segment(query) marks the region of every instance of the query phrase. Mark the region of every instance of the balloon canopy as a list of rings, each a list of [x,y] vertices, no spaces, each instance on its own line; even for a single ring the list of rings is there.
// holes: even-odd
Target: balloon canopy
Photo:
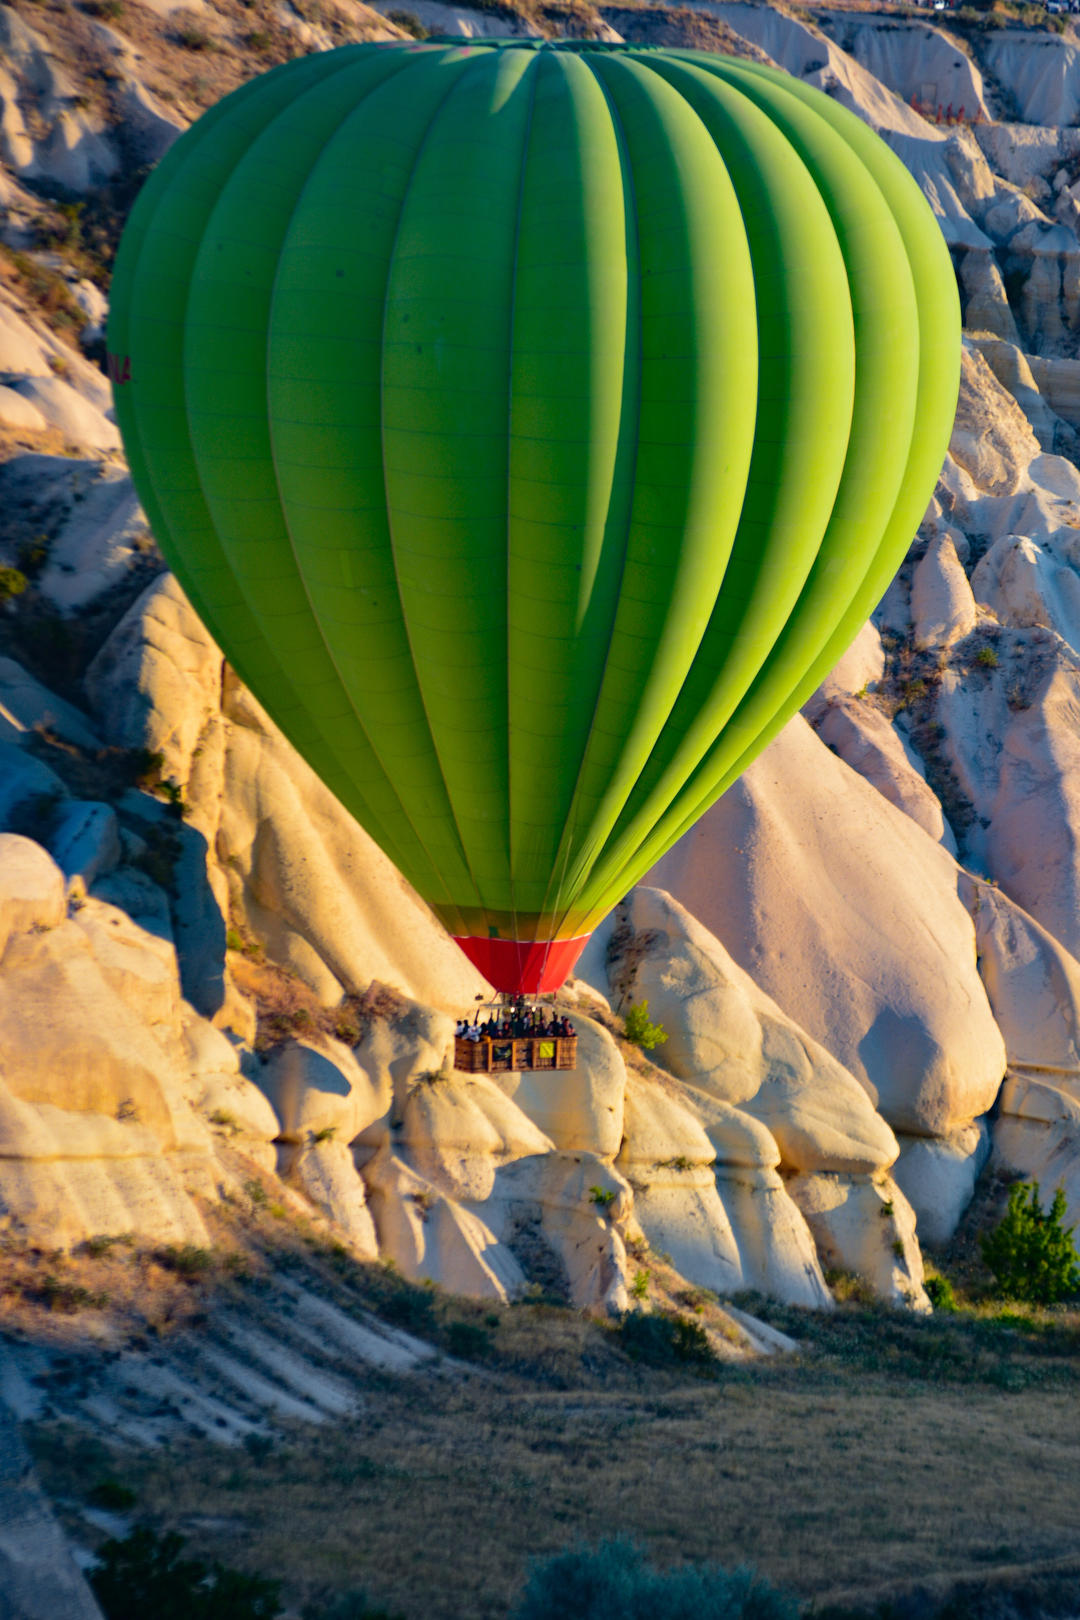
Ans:
[[[108,340],[117,414],[137,488],[165,556],[226,656],[308,762],[426,900],[493,985],[506,991],[556,989],[596,923],[738,776],[833,666],[887,586],[921,519],[944,457],[958,390],[960,312],[948,252],[930,210],[901,162],[859,119],[825,95],[751,61],[692,51],[514,40],[360,45],[302,58],[248,83],[205,114],[168,152],[138,198],[116,259]]]

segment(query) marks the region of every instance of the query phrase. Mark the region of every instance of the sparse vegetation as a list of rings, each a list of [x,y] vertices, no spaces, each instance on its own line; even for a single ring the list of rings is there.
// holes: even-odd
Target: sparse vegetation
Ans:
[[[139,1525],[123,1540],[113,1539],[103,1544],[89,1579],[107,1620],[208,1620],[273,1620],[282,1613],[279,1582],[182,1556],[186,1539],[173,1531],[159,1535],[148,1525]]]
[[[661,1572],[654,1568],[638,1545],[624,1538],[569,1549],[534,1565],[521,1600],[513,1612],[512,1620],[641,1620],[706,1620],[713,1616],[727,1620],[797,1620],[798,1608],[796,1602],[744,1567],[730,1572],[717,1565],[685,1565]]]
[[[1006,1214],[994,1231],[981,1239],[981,1254],[1005,1297],[1040,1305],[1051,1305],[1080,1293],[1080,1262],[1073,1240],[1073,1227],[1063,1227],[1066,1204],[1064,1192],[1058,1187],[1048,1210],[1044,1210],[1040,1202],[1038,1182],[1015,1183],[1010,1190]]]
[[[0,566],[0,604],[10,601],[24,593],[27,587],[27,578],[21,570],[10,566]]]
[[[986,669],[993,669],[998,667],[998,658],[995,650],[991,646],[983,645],[976,654],[975,663],[980,667]]]
[[[649,1016],[649,1004],[647,998],[638,1004],[632,1004],[626,1011],[624,1025],[624,1036],[627,1041],[645,1051],[650,1051],[667,1041],[667,1033],[663,1026],[652,1022]]]
[[[392,23],[406,33],[419,40],[429,38],[429,31],[412,12],[400,9],[389,10],[385,15],[388,21]]]
[[[704,1369],[716,1367],[716,1357],[706,1331],[701,1322],[674,1313],[660,1311],[651,1313],[629,1312],[621,1318],[618,1330],[619,1343],[632,1360],[661,1367],[679,1364]]]
[[[590,1201],[600,1209],[607,1210],[614,1203],[616,1196],[616,1190],[595,1185],[589,1188]]]

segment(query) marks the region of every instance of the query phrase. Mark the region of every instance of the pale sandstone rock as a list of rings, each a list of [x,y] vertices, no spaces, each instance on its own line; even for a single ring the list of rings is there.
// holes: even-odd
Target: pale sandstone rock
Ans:
[[[13,659],[0,657],[0,737],[9,742],[27,742],[39,728],[83,749],[96,752],[103,746],[92,730],[87,715],[54,694]]]
[[[410,10],[430,33],[468,38],[519,36],[529,38],[540,36],[535,24],[524,18],[503,19],[468,6],[461,6],[445,3],[440,0],[411,0]],[[391,0],[373,0],[372,9],[380,13],[394,10]]]
[[[679,1086],[679,1095],[701,1122],[715,1153],[715,1167],[762,1169],[776,1169],[781,1163],[780,1148],[769,1129],[750,1114],[684,1082]]]
[[[959,892],[974,916],[980,971],[996,1021],[1003,1035],[1009,1062],[1080,1070],[1080,963],[1045,928],[996,887],[962,873]]]
[[[45,378],[51,375],[46,351],[38,334],[28,321],[5,300],[0,297],[0,373],[17,377],[33,376]]]
[[[963,107],[966,117],[990,117],[984,99],[982,76],[976,64],[944,33],[930,26],[890,27],[893,20],[855,14],[854,18],[843,17],[846,47],[863,68],[909,103],[914,99],[929,104],[929,111],[950,106],[956,111]],[[834,17],[825,21],[825,27],[832,33],[838,19]]]
[[[988,243],[984,248],[971,248],[961,256],[958,267],[958,278],[963,304],[965,328],[981,333],[992,334],[1014,345],[1019,345],[1019,335],[1013,313],[1010,309],[1002,275]]]
[[[884,651],[879,630],[869,619],[862,627],[855,639],[834,668],[803,707],[803,713],[815,726],[829,704],[839,699],[863,692],[880,681],[884,673]]]
[[[400,1140],[408,1163],[425,1179],[451,1197],[475,1204],[486,1199],[494,1188],[496,1173],[502,1166],[522,1157],[553,1152],[555,1144],[487,1077],[446,1074],[419,1081],[410,1091],[403,1109]]]
[[[249,694],[229,678],[226,683],[227,747],[227,789],[217,841],[218,859],[228,863],[234,905],[266,942],[274,959],[292,963],[325,1000],[334,1001],[344,990],[362,992],[373,978],[428,1002],[459,1011],[490,991],[424,904],[382,853],[294,752]]]
[[[830,1299],[806,1223],[789,1198],[776,1169],[781,1152],[770,1132],[756,1119],[702,1091],[656,1074],[647,1078],[632,1073],[628,1076],[625,1135],[617,1166],[635,1189],[634,1217],[654,1249],[670,1253],[678,1269],[692,1282],[727,1293],[739,1287],[759,1289],[785,1301],[814,1308],[828,1306]]]
[[[57,531],[50,547],[48,562],[37,583],[43,595],[64,613],[76,612],[98,599],[105,591],[122,582],[144,555],[154,550],[147,522],[125,468],[105,462],[72,462],[69,458],[20,457],[10,481],[17,487],[28,484],[40,495],[42,484],[51,484],[59,493],[66,490],[70,499],[57,501]]]
[[[331,1037],[321,1037],[317,1046],[313,1041],[292,1041],[274,1051],[259,1073],[257,1082],[273,1108],[279,1124],[279,1135],[284,1141],[303,1142],[329,1131],[341,1143],[346,1145],[389,1110],[392,1093],[385,1076],[375,1079],[357,1060],[351,1049]]]
[[[119,1121],[94,1112],[76,1113],[44,1103],[32,1104],[17,1098],[0,1082],[0,1227],[58,1247],[69,1247],[94,1234],[115,1235],[134,1232],[153,1240],[206,1245],[210,1239],[184,1184],[182,1155],[162,1155],[156,1133],[134,1121]]]
[[[426,1077],[449,1069],[454,1033],[454,1021],[448,1014],[416,1002],[407,1002],[398,1013],[372,1021],[353,1054],[382,1099],[386,1099],[383,1111],[395,1126],[400,1123],[408,1095],[417,1082]]]
[[[738,1243],[729,1217],[718,1193],[716,1180],[709,1168],[699,1166],[681,1174],[671,1173],[659,1182],[634,1185],[634,1218],[654,1251],[668,1255],[676,1270],[692,1282],[721,1294],[733,1294],[746,1284]]]
[[[32,405],[51,427],[55,428],[72,445],[94,451],[110,452],[119,450],[121,443],[118,429],[96,406],[61,377],[51,375],[47,377],[25,377],[17,380],[13,389]]]
[[[698,1118],[681,1103],[677,1087],[671,1082],[666,1085],[659,1074],[647,1081],[631,1072],[627,1077],[624,1135],[616,1166],[633,1184],[648,1183],[651,1187],[666,1181],[678,1187],[685,1173],[693,1168],[711,1166],[717,1151]]]
[[[164,574],[145,590],[123,617],[88,668],[85,681],[87,692],[107,741],[123,746],[163,754],[162,776],[185,787],[191,770],[192,756],[221,698],[222,659],[171,573]]]
[[[31,839],[10,833],[0,833],[0,958],[12,936],[38,930],[55,928],[64,920],[66,908],[64,877],[59,868],[47,852]]]
[[[90,936],[74,922],[65,922],[46,933],[18,936],[9,942],[0,979],[0,1070],[14,1094],[27,1102],[55,1104],[77,1112],[97,1112],[149,1126],[164,1151],[179,1147],[204,1152],[210,1143],[206,1131],[181,1096],[181,1071],[137,1014],[118,995],[94,957]]]
[[[775,1140],[786,1165],[801,1169],[875,1170],[891,1164],[898,1150],[890,1128],[876,1113],[862,1085],[824,1049],[805,1035],[728,955],[717,939],[663,891],[639,887],[598,933],[597,953],[612,950],[614,976],[620,975],[619,928],[635,965],[630,985],[634,999],[648,999],[651,1017],[664,1025],[669,1037],[654,1053],[672,1073],[692,1087],[737,1107],[761,1121]]]
[[[121,860],[122,851],[116,814],[111,806],[104,803],[78,800],[65,805],[59,812],[49,837],[50,850],[63,872],[70,888],[74,884],[80,885],[83,895],[97,878],[115,869]]]
[[[192,1077],[185,1089],[191,1104],[219,1137],[251,1158],[266,1172],[275,1173],[278,1162],[278,1152],[274,1145],[279,1133],[278,1120],[268,1100],[255,1084],[238,1074],[209,1073]]]
[[[788,1184],[789,1193],[806,1218],[824,1264],[850,1272],[867,1281],[881,1299],[924,1313],[931,1308],[923,1286],[923,1264],[915,1234],[915,1214],[903,1193],[889,1177],[852,1176],[818,1173],[799,1176]]]
[[[5,384],[0,386],[0,428],[16,432],[45,432],[50,424],[42,410],[26,395]]]
[[[41,807],[58,805],[69,797],[68,790],[59,776],[41,761],[24,752],[19,744],[0,741],[0,828],[6,828],[20,814],[33,810],[35,830],[41,815]]]
[[[367,1203],[364,1184],[356,1169],[351,1152],[344,1142],[330,1140],[308,1144],[296,1155],[289,1178],[343,1234],[360,1257],[373,1260],[378,1258],[378,1244],[372,1215]]]
[[[978,488],[994,495],[1001,495],[1017,489],[1030,463],[1041,449],[1030,425],[1016,401],[999,383],[982,355],[968,342],[963,349],[959,400],[950,446],[951,459],[968,474]]]
[[[229,1076],[239,1073],[241,1064],[241,1050],[223,1031],[201,1015],[187,1003],[182,1003],[181,1020],[184,1048],[184,1065],[188,1075],[194,1078],[205,1075]],[[267,1099],[260,1094],[262,1104],[272,1118],[276,1119]],[[274,1136],[278,1132],[275,1124]]]
[[[974,631],[976,620],[975,599],[951,539],[945,535],[931,541],[915,569],[912,582],[911,597],[915,644],[921,648],[946,648]]]
[[[519,1159],[501,1169],[482,1212],[530,1281],[560,1292],[579,1309],[600,1309],[616,1315],[629,1307],[627,1254],[619,1226],[628,1220],[633,1199],[629,1184],[604,1161],[590,1153],[550,1153]]]
[[[143,929],[119,908],[88,896],[74,913],[73,924],[88,938],[96,963],[106,982],[146,1027],[174,1041],[179,1048],[180,1024],[180,984],[175,952],[170,941]]]
[[[960,790],[977,812],[965,836],[966,862],[993,876],[1005,891],[1073,956],[1080,956],[1080,855],[1071,829],[1080,824],[1080,663],[1051,631],[1010,629],[998,632],[993,641],[998,666],[966,680],[957,670],[946,670],[936,697],[936,717],[944,727],[941,747],[953,769]]]
[[[900,1137],[900,1155],[892,1170],[893,1177],[915,1212],[919,1242],[941,1246],[952,1238],[973,1195],[977,1178],[990,1152],[989,1130],[983,1121],[977,1121],[947,1138]]]
[[[929,836],[956,855],[956,842],[937,797],[927,782],[920,761],[882,711],[854,697],[840,698],[829,703],[813,723],[823,742],[894,805],[912,818]]]
[[[394,1154],[387,1141],[364,1167],[363,1177],[378,1239],[379,1255],[394,1262],[409,1280],[429,1280],[453,1292],[505,1301],[520,1294],[526,1281],[517,1261],[481,1218],[439,1192]]]
[[[1008,1093],[1010,1109],[1023,1109],[1022,1113],[1004,1111],[1006,1097],[1003,1091],[1003,1110],[993,1129],[993,1156],[995,1165],[1039,1183],[1041,1206],[1048,1208],[1058,1187],[1064,1192],[1066,1200],[1065,1225],[1080,1224],[1080,1097],[1057,1086],[1028,1077]]]
[[[789,1195],[786,1186],[774,1169],[717,1165],[716,1183],[721,1202],[731,1221],[737,1244],[743,1287],[810,1309],[830,1309],[834,1303],[823,1275],[814,1241],[803,1215]]]
[[[990,1108],[1004,1070],[1004,1047],[977,974],[973,925],[956,892],[956,865],[942,848],[827,750],[798,716],[698,824],[653,870],[650,879],[690,906],[702,923],[716,931],[744,971],[809,1035],[824,1045],[859,1080],[889,1123],[914,1134],[944,1135]],[[775,1121],[764,1119],[782,1143]]]
[[[575,1070],[507,1073],[492,1078],[561,1152],[588,1151],[603,1157],[615,1157],[623,1137],[623,1114],[626,1070],[619,1050],[607,1029],[580,1013],[573,1020],[578,1034],[578,1064]]]
[[[1003,624],[1015,627],[1043,626],[1054,630],[1076,651],[1080,651],[1080,575],[1076,570],[1077,536],[1072,530],[1065,536],[1044,536],[1040,542],[1025,534],[1006,534],[997,539],[978,563],[972,575],[972,587],[981,602],[991,608]]]
[[[1056,449],[1061,427],[1061,419],[1041,392],[1033,371],[1031,361],[1016,344],[998,338],[978,335],[971,339],[998,379],[1017,402],[1033,428],[1043,449],[1052,452]]]

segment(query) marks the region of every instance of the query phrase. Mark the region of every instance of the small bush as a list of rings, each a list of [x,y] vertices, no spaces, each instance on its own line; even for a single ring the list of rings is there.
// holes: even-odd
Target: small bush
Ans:
[[[273,45],[273,37],[269,31],[262,29],[257,29],[249,32],[246,37],[246,41],[250,49],[260,51],[268,50]]]
[[[137,1500],[135,1491],[118,1480],[110,1476],[99,1481],[94,1485],[89,1494],[89,1501],[100,1508],[115,1511],[123,1511],[131,1508]]]
[[[491,1336],[487,1329],[476,1323],[458,1320],[450,1323],[446,1331],[446,1348],[451,1355],[464,1360],[479,1359],[490,1353],[492,1346]]]
[[[213,1252],[209,1249],[191,1245],[176,1246],[170,1245],[160,1251],[156,1258],[163,1267],[187,1279],[194,1279],[213,1269],[214,1259]]]
[[[672,1313],[656,1312],[649,1314],[630,1312],[622,1317],[619,1326],[619,1336],[622,1347],[631,1359],[654,1366],[681,1364],[711,1366],[716,1359],[705,1330],[700,1323]]]
[[[628,1291],[631,1297],[638,1301],[644,1301],[648,1297],[650,1274],[647,1269],[638,1269],[635,1273],[633,1280]]]
[[[616,1190],[595,1185],[590,1187],[589,1192],[590,1201],[600,1209],[606,1210],[613,1204],[616,1198]]]
[[[1080,1261],[1072,1238],[1074,1228],[1063,1228],[1066,1203],[1064,1192],[1059,1187],[1047,1212],[1040,1207],[1038,1182],[1020,1183],[1010,1188],[1007,1212],[996,1230],[980,1239],[981,1254],[1005,1297],[1036,1304],[1050,1305],[1080,1292]]]
[[[662,1572],[647,1563],[643,1551],[629,1540],[619,1539],[570,1549],[534,1565],[512,1620],[620,1620],[795,1620],[798,1611],[794,1601],[746,1568],[729,1571],[717,1565],[688,1565]]]
[[[989,646],[984,646],[979,649],[975,659],[976,664],[983,668],[992,669],[998,667],[998,659],[995,650]]]
[[[282,1614],[278,1582],[181,1556],[186,1540],[172,1531],[159,1536],[144,1524],[135,1528],[125,1539],[107,1541],[99,1551],[99,1561],[88,1577],[107,1620],[274,1620]]]
[[[176,33],[176,42],[184,48],[195,52],[216,50],[217,46],[210,35],[196,25],[183,25]]]
[[[954,1312],[958,1309],[958,1302],[952,1285],[947,1278],[940,1276],[927,1276],[924,1280],[925,1291],[935,1311]]]
[[[404,32],[419,40],[428,39],[429,31],[411,11],[399,9],[395,9],[386,13],[387,20],[394,24]]]
[[[19,596],[27,589],[27,578],[21,570],[8,566],[0,566],[0,602],[6,602]]]
[[[626,1040],[646,1051],[650,1051],[667,1041],[667,1033],[663,1026],[652,1022],[648,1012],[649,1004],[647,999],[638,1004],[630,1006],[625,1016],[624,1033]]]

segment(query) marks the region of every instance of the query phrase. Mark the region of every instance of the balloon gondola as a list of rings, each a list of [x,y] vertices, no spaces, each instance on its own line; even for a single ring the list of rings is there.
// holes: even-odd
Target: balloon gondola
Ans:
[[[108,340],[117,414],[136,485],[164,555],[227,657],[308,762],[417,889],[496,989],[537,993],[562,984],[593,927],[743,770],[828,672],[886,588],[923,514],[944,456],[959,384],[959,310],[948,250],[916,183],[881,140],[837,102],[764,65],[691,51],[511,40],[361,45],[306,57],[255,79],[211,109],[170,149],[139,195],[116,259]]]

